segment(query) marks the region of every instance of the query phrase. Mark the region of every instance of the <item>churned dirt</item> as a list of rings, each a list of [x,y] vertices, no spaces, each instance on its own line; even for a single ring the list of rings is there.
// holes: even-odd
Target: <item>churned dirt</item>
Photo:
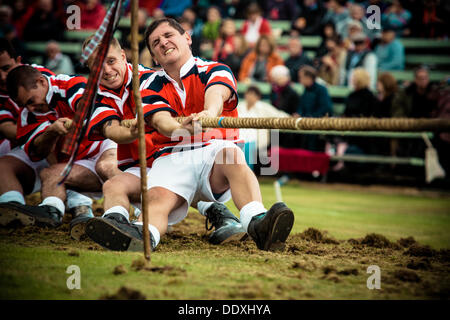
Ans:
[[[254,258],[261,257],[268,264],[272,258],[288,262],[278,266],[293,277],[306,281],[312,278],[336,285],[348,284],[358,277],[368,277],[367,268],[371,265],[378,265],[382,270],[382,286],[387,298],[400,296],[415,299],[450,299],[450,250],[446,249],[437,250],[419,243],[412,237],[406,237],[394,242],[382,235],[373,233],[359,239],[336,240],[323,231],[313,228],[309,228],[302,232],[290,235],[282,252],[277,252],[268,257],[266,253],[259,250],[250,238],[244,241],[226,243],[218,246],[224,256],[233,256],[234,252],[249,254]],[[56,229],[45,229],[34,227],[0,229],[0,242],[32,247],[39,246],[55,250],[66,251],[68,255],[78,257],[78,250],[105,250],[88,239],[77,242],[71,239],[68,233],[69,229],[67,223]],[[161,241],[158,252],[169,253],[184,250],[199,251],[212,248],[208,241],[209,232],[205,230],[205,218],[197,213],[189,213],[188,217],[172,229]],[[115,266],[112,271],[113,275],[118,276],[130,272],[147,272],[173,276],[186,275],[187,271],[179,266],[148,266],[143,258],[134,261],[128,269],[121,265]],[[226,293],[214,292],[215,296],[227,299],[263,299],[272,298],[262,284],[243,284]],[[138,291],[127,287],[122,287],[116,293],[103,295],[100,299],[146,299],[145,295]],[[310,292],[305,292],[299,284],[279,283],[274,294],[290,290],[301,292],[303,298],[315,298]],[[102,214],[101,205],[96,205],[96,215]],[[267,276],[261,273],[261,277]]]

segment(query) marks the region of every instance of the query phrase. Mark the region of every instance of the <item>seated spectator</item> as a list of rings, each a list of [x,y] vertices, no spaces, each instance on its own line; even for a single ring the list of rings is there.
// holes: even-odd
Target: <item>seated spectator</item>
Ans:
[[[321,43],[318,48],[316,54],[316,58],[319,58],[325,55],[328,51],[326,47],[326,41],[329,39],[334,37],[338,35],[335,29],[335,25],[333,22],[329,21],[324,24],[322,28],[321,37]]]
[[[192,35],[194,35],[200,38],[201,38],[201,34],[203,29],[203,24],[202,20],[198,17],[196,11],[189,7],[183,11],[182,18],[187,20],[191,22],[192,28]]]
[[[370,91],[369,86],[371,81],[369,73],[362,68],[356,68],[352,74],[352,84],[353,90],[346,99],[345,106],[345,110],[342,116],[347,118],[352,117],[371,117],[378,107],[378,101],[374,94]],[[337,142],[336,149],[336,155],[341,156],[347,153],[354,154],[370,154],[376,153],[376,148],[374,142],[374,140],[366,137],[347,137],[343,138],[339,137],[334,140]],[[333,167],[333,171],[338,171],[344,168],[344,161],[340,161]]]
[[[270,72],[271,84],[271,92],[270,96],[271,104],[278,109],[291,116],[297,116],[297,107],[300,101],[300,96],[291,85],[290,71],[285,65],[279,65],[272,68]],[[281,132],[279,135],[279,143],[281,147],[290,148],[295,148],[297,145],[298,134],[293,133]]]
[[[213,6],[208,9],[207,14],[207,20],[204,24],[203,27],[202,36],[204,40],[209,41],[212,43],[219,37],[219,31],[221,24],[222,17],[221,16],[220,12],[217,7]]]
[[[39,0],[35,11],[28,21],[24,29],[24,40],[31,41],[46,41],[51,40],[62,41],[65,27],[58,18],[54,11],[53,0]]]
[[[254,49],[243,59],[239,74],[239,81],[249,82],[254,81],[267,81],[269,78],[269,73],[272,68],[277,65],[282,65],[285,63],[277,52],[275,43],[271,37],[263,34],[258,40]]]
[[[324,18],[324,21],[330,22],[334,25],[336,25],[345,20],[349,18],[350,15],[347,6],[347,0],[329,0],[326,5],[327,9],[327,12]]]
[[[327,53],[323,56],[317,60],[318,68],[319,69],[318,76],[322,79],[327,83],[331,85],[340,85],[340,70],[345,64],[347,54],[347,50],[343,46],[342,41],[338,35],[335,36],[326,40],[326,45]]]
[[[234,21],[231,19],[223,19],[220,29],[219,37],[215,40],[214,45],[214,49],[212,57],[212,60],[222,62],[224,62],[228,55],[234,51],[234,37],[236,34],[236,29]]]
[[[48,41],[46,49],[46,56],[44,60],[44,65],[56,74],[61,74],[72,75],[75,73],[73,64],[69,56],[62,53],[60,48],[58,42],[54,41]]]
[[[297,17],[299,8],[295,0],[268,0],[266,3],[267,18],[271,20],[284,20],[293,21]]]
[[[237,107],[239,115],[239,117],[255,117],[259,118],[268,117],[288,117],[289,115],[266,102],[261,101],[262,95],[257,86],[249,86],[244,95],[244,101],[240,101]],[[264,151],[270,143],[270,130],[252,129],[240,129],[240,138],[245,141],[244,151],[247,164],[253,169],[253,165],[257,163],[257,159],[256,155],[258,150]]]
[[[428,69],[424,67],[418,67],[414,73],[414,82],[405,88],[398,91],[393,100],[392,105],[392,116],[395,117],[420,118],[430,118],[437,104],[436,86],[430,82]],[[402,139],[400,144],[397,140],[393,140],[392,149],[392,154],[399,156],[411,156],[424,157],[425,147],[424,143],[419,143],[414,139]]]
[[[423,11],[421,14],[420,36],[427,38],[440,38],[445,37],[449,35],[449,14],[448,1],[428,0],[424,0],[424,6]]]
[[[315,0],[304,0],[302,5],[300,7],[300,12],[298,16],[295,20],[291,28],[291,35],[320,35],[321,27],[324,22],[324,18],[326,13],[326,9],[323,5],[321,1]]]
[[[175,18],[180,18],[183,13],[184,10],[189,7],[192,7],[192,1],[190,0],[163,0],[160,5],[160,9],[164,12],[164,16]]]
[[[383,70],[404,70],[405,66],[405,58],[404,47],[402,43],[396,37],[395,30],[389,27],[385,27],[382,32],[381,41],[375,48],[374,52],[377,57],[378,63],[378,69]]]
[[[251,50],[248,46],[244,36],[241,34],[236,34],[233,38],[233,52],[231,53],[225,58],[224,63],[229,66],[236,78],[238,77],[243,60]]]
[[[398,92],[394,99],[393,104],[392,116],[395,117],[424,118],[429,118],[436,105],[436,87],[429,79],[429,70],[425,67],[418,67],[414,73],[414,82]]]
[[[398,89],[397,81],[391,73],[387,72],[383,72],[379,74],[377,82],[377,97],[379,101],[378,107],[376,109],[372,114],[374,117],[383,118],[387,118],[391,117],[392,111],[392,105],[394,97],[397,93]]]
[[[147,10],[139,8],[137,17],[138,31],[138,39],[144,39],[145,30],[147,25],[147,18],[148,20]],[[126,54],[127,60],[131,61],[132,57],[131,48],[131,32],[122,32],[121,42],[124,50]],[[142,53],[146,49],[145,45],[145,41],[138,41],[138,52]]]
[[[379,30],[381,26],[377,26],[374,28],[369,28],[370,24],[365,16],[365,11],[364,7],[360,4],[356,3],[351,3],[349,9],[350,17],[346,19],[339,22],[336,26],[337,33],[344,39],[350,38],[350,34],[348,34],[348,23],[354,23],[354,21],[358,21],[363,29],[362,31],[367,35],[370,41],[372,41],[377,38],[379,38],[380,34]]]
[[[383,28],[388,28],[394,31],[398,37],[409,36],[411,32],[409,28],[409,23],[411,19],[412,15],[409,11],[404,9],[400,0],[392,0],[392,4],[383,12],[381,17],[381,21]]]
[[[317,117],[332,116],[333,113],[332,102],[331,98],[326,87],[316,82],[317,70],[310,66],[303,66],[299,72],[300,83],[304,86],[304,91],[300,98],[299,104],[297,107],[297,116],[304,117]],[[319,135],[299,135],[298,147],[312,151],[325,151],[325,141]]]
[[[286,113],[292,116],[297,112],[297,107],[299,104],[300,98],[298,94],[292,87],[290,73],[290,71],[287,66],[281,65],[277,65],[270,70],[271,86],[271,93],[270,98],[272,105]]]
[[[312,65],[312,61],[311,61],[303,50],[299,37],[292,37],[289,39],[288,46],[289,56],[286,60],[284,64],[289,68],[291,74],[291,78],[293,82],[298,82],[298,72],[301,66],[306,65]]]
[[[360,33],[353,36],[351,40],[353,41],[354,49],[348,51],[345,64],[341,69],[340,75],[340,79],[341,85],[345,85],[349,86],[351,83],[350,81],[351,75],[354,69],[360,67],[364,68],[370,75],[371,83],[370,88],[374,90],[376,85],[377,73],[377,58],[375,54],[369,49],[367,41],[367,37],[364,33]]]
[[[263,17],[263,13],[260,7],[257,3],[252,2],[247,8],[246,13],[247,17],[242,26],[241,31],[245,38],[249,46],[253,48],[256,44],[261,35],[271,35],[272,33],[271,27],[269,21]]]
[[[193,56],[200,56],[201,52],[200,48],[202,39],[201,40],[201,35],[198,35],[194,33],[194,31],[192,21],[182,17],[182,18],[178,19],[180,24],[183,28],[191,37],[192,42],[191,47],[192,52]],[[149,51],[145,48],[144,49],[145,51]]]
[[[344,117],[371,117],[374,113],[378,106],[377,99],[370,89],[370,85],[371,81],[369,73],[365,69],[361,68],[357,68],[352,72],[351,83],[353,90],[346,99],[345,106]]]
[[[99,28],[106,14],[106,8],[102,5],[100,0],[84,0],[78,4],[81,10],[81,29],[86,30],[95,30]]]
[[[13,4],[13,9],[12,22],[15,28],[17,36],[19,39],[23,38],[24,29],[35,10],[34,6],[27,5],[26,0],[14,0],[12,6]]]

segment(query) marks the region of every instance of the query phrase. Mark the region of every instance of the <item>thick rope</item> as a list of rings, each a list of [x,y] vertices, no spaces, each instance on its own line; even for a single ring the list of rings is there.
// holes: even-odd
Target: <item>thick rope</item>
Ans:
[[[246,118],[218,117],[216,118],[200,118],[201,126],[211,128],[242,128],[265,129],[299,130],[348,131],[407,131],[411,132],[432,131],[439,131],[450,132],[450,119],[430,119],[420,118],[416,119],[408,118]],[[136,120],[122,120],[121,126],[130,127],[131,123]],[[181,123],[184,118],[179,116],[176,120]]]

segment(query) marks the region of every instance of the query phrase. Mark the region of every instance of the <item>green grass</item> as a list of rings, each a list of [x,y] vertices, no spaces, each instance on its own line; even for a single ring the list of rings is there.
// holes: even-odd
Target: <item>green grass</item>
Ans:
[[[277,252],[259,251],[251,240],[217,246],[208,244],[204,229],[204,218],[193,212],[168,235],[163,238],[158,250],[152,253],[151,267],[170,267],[174,269],[160,272],[133,269],[132,262],[143,258],[141,253],[118,253],[104,250],[88,240],[76,242],[67,237],[67,227],[56,230],[40,230],[36,228],[12,230],[0,229],[0,299],[95,299],[116,293],[123,286],[138,290],[149,299],[411,299],[448,298],[450,290],[449,267],[443,251],[434,251],[434,255],[428,258],[408,256],[405,248],[375,248],[364,246],[355,246],[344,240],[361,238],[370,233],[382,234],[392,241],[412,236],[421,244],[427,244],[436,249],[450,248],[450,201],[448,197],[429,196],[416,191],[409,194],[392,189],[386,190],[305,183],[293,183],[282,187],[283,199],[294,211],[296,220],[285,251]],[[327,235],[342,241],[338,244],[324,244],[302,239],[298,234],[311,227],[328,232]],[[366,289],[367,267],[373,264],[379,265],[382,270],[382,290],[370,290]],[[69,275],[66,271],[69,265],[78,265],[81,271],[81,290],[69,290],[65,284]],[[263,181],[261,187],[266,208],[276,200],[271,181]],[[420,282],[401,281],[394,273],[399,270],[413,272],[420,278]],[[412,261],[422,261],[428,259],[431,265],[430,269],[411,270],[406,267]],[[113,275],[114,268],[120,264],[127,270],[125,274]],[[343,275],[340,271],[356,269],[356,275]],[[329,275],[324,272],[324,267],[337,269]],[[236,207],[229,205],[233,212],[237,213]]]

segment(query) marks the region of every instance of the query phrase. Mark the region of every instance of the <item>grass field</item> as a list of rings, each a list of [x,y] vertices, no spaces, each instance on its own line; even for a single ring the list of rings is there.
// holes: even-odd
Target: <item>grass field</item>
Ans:
[[[173,231],[164,237],[157,250],[153,252],[151,264],[145,267],[140,253],[120,253],[107,251],[87,239],[79,242],[69,239],[67,224],[55,230],[44,230],[33,227],[17,229],[0,229],[0,299],[84,299],[144,297],[148,299],[433,299],[450,297],[450,199],[447,195],[407,189],[291,182],[282,188],[283,199],[295,212],[295,225],[284,250],[277,252],[259,251],[251,240],[215,246],[208,243],[203,218],[193,210],[184,221],[174,227]],[[366,284],[368,276],[367,267],[375,264],[381,269],[381,290],[369,290]],[[81,289],[68,290],[66,283],[69,275],[66,271],[71,264],[79,266],[81,273]],[[268,208],[275,200],[271,180],[263,180],[261,186],[265,204]],[[236,208],[230,203],[229,208],[237,214]]]

